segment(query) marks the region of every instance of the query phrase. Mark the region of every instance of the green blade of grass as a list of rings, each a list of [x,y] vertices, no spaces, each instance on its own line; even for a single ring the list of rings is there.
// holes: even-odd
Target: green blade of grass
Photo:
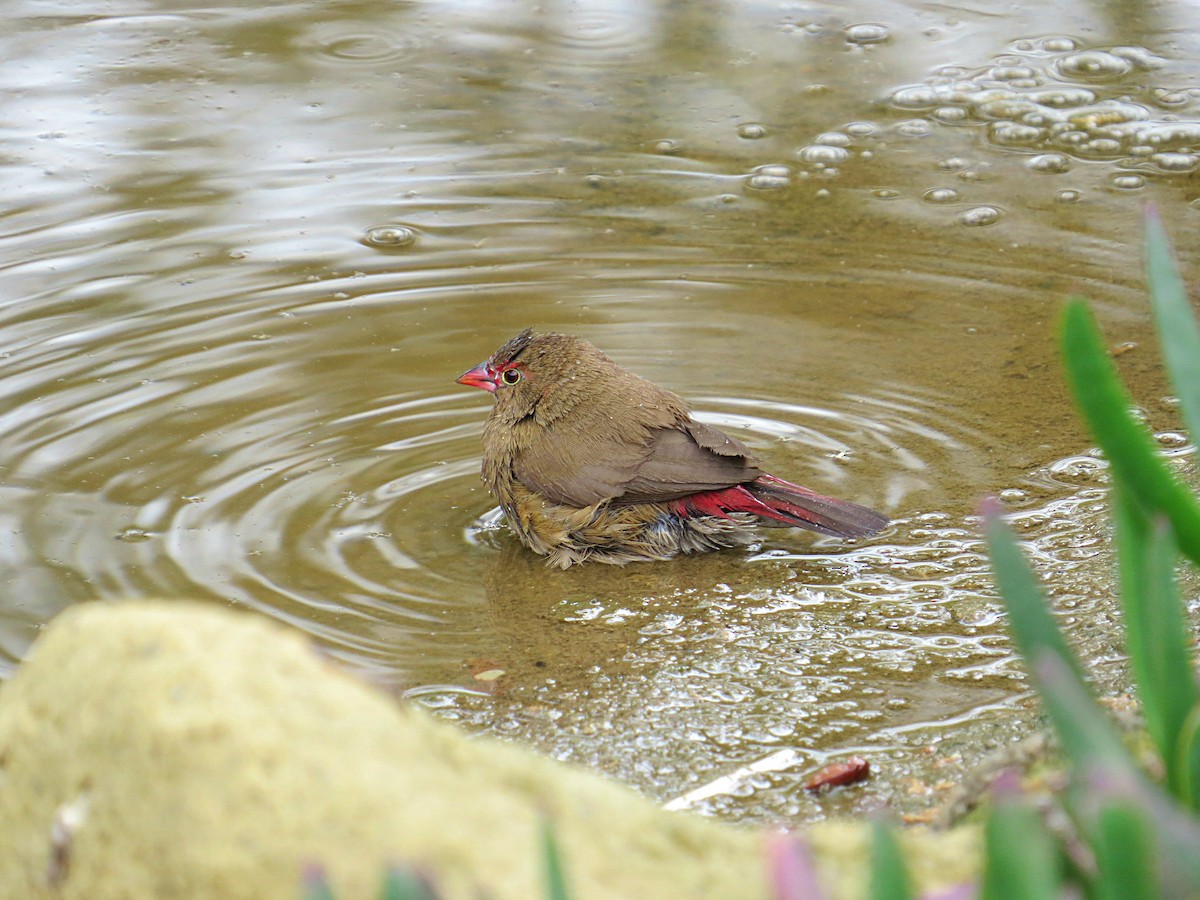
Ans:
[[[1027,900],[1059,900],[1061,881],[1057,846],[1046,831],[1037,812],[1028,806],[1017,802],[1007,801],[998,803],[987,820],[985,831],[985,868],[979,900],[1010,900],[1015,897]]]
[[[1096,884],[1100,900],[1158,900],[1162,897],[1157,870],[1155,837],[1141,810],[1129,803],[1114,803],[1106,806],[1100,811],[1097,828],[1092,843],[1099,874]]]
[[[1189,650],[1190,636],[1184,610],[1176,592],[1174,572],[1176,550],[1169,526],[1162,518],[1151,524],[1118,483],[1113,489],[1112,502],[1127,646],[1147,729],[1167,769],[1167,779],[1173,794],[1184,803],[1190,803],[1183,770],[1176,763],[1180,737],[1188,716],[1200,698],[1193,672]]]
[[[1164,896],[1200,897],[1200,821],[1184,812],[1166,794],[1143,775],[1078,680],[1056,657],[1048,654],[1031,662],[1043,691],[1042,698],[1065,751],[1069,741],[1075,749],[1070,755],[1073,770],[1070,807],[1083,832],[1093,841],[1099,839],[1101,813],[1112,804],[1125,804],[1136,810],[1151,831],[1151,840],[1157,848],[1156,862]],[[1089,752],[1079,753],[1079,743],[1090,739],[1097,744]]]
[[[1200,810],[1200,705],[1191,710],[1181,730],[1175,750],[1174,768],[1180,775],[1180,793],[1185,804],[1193,810]]]
[[[1015,538],[1001,518],[999,506],[993,500],[984,503],[985,536],[999,591],[1008,611],[1010,628],[1019,651],[1026,661],[1045,707],[1066,755],[1074,765],[1084,768],[1102,763],[1131,768],[1133,763],[1108,721],[1093,702],[1076,659],[1059,630],[1035,577],[1019,548]],[[1060,674],[1049,683],[1040,675],[1049,660]]]
[[[545,897],[549,900],[569,900],[569,896],[564,867],[559,849],[553,822],[549,819],[544,819],[542,825],[542,843],[543,865],[546,881]]]
[[[1063,661],[1082,683],[1082,672],[1060,631],[1034,575],[1020,550],[1015,537],[1003,521],[999,504],[990,498],[982,504],[987,545],[1000,594],[1009,614],[1009,625],[1020,652],[1027,661],[1042,652],[1050,653]]]
[[[907,870],[893,830],[886,824],[880,821],[875,821],[872,831],[870,871],[870,881],[868,893],[869,900],[911,900],[913,895],[909,882]]]
[[[1062,349],[1071,389],[1081,413],[1112,467],[1115,477],[1123,483],[1130,496],[1151,514],[1160,510],[1169,519],[1182,552],[1200,564],[1200,505],[1195,497],[1175,479],[1157,452],[1153,441],[1143,426],[1128,411],[1132,402],[1110,360],[1101,335],[1085,302],[1073,299],[1067,306],[1062,327]]]
[[[438,895],[427,878],[413,871],[390,867],[386,873],[383,885],[379,895],[380,900],[437,900]]]
[[[1192,311],[1164,226],[1156,211],[1152,207],[1147,210],[1145,244],[1146,264],[1149,290],[1161,347],[1174,390],[1180,401],[1182,417],[1193,441],[1200,441],[1200,328]]]

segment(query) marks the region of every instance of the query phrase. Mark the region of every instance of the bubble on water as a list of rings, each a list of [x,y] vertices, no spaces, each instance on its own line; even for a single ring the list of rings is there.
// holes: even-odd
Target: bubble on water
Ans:
[[[1139,190],[1145,186],[1146,180],[1143,176],[1136,174],[1129,173],[1114,175],[1111,179],[1111,184],[1114,189],[1125,191]]]
[[[921,198],[927,202],[941,204],[954,202],[959,199],[958,191],[952,188],[935,188],[926,191]]]
[[[991,119],[1014,122],[1024,116],[1032,114],[1045,113],[1039,105],[1025,98],[1017,96],[1006,96],[1001,98],[990,99],[976,105],[975,111],[978,116]]]
[[[1053,138],[1054,142],[1063,146],[1073,148],[1079,146],[1087,141],[1088,135],[1084,132],[1071,130],[1053,132]]]
[[[920,110],[935,108],[939,100],[937,93],[927,85],[913,85],[898,89],[891,94],[891,104],[899,109]]]
[[[1071,169],[1070,157],[1060,153],[1047,153],[1031,157],[1027,162],[1027,167],[1036,172],[1054,174],[1065,173]]]
[[[936,162],[936,168],[947,171],[959,171],[965,168],[969,165],[968,161],[959,157],[947,157]]]
[[[1065,37],[1045,38],[1041,43],[1041,49],[1046,52],[1057,53],[1069,52],[1077,49],[1079,45],[1073,38]]]
[[[958,217],[959,222],[964,225],[974,227],[990,226],[997,223],[1000,219],[1001,213],[998,208],[991,206],[979,206],[961,212]]]
[[[1191,99],[1187,92],[1160,88],[1156,88],[1151,91],[1151,95],[1153,102],[1163,107],[1172,108],[1187,105]]]
[[[1161,171],[1174,173],[1185,172],[1191,172],[1197,167],[1198,159],[1197,155],[1191,153],[1166,152],[1154,154],[1150,159]]]
[[[1154,54],[1146,48],[1134,46],[1118,46],[1110,48],[1110,54],[1123,59],[1143,70],[1156,70],[1167,64],[1165,59]]]
[[[682,149],[682,143],[673,139],[661,139],[653,143],[653,152],[665,155],[672,155],[680,153]]]
[[[851,140],[849,136],[841,132],[826,132],[818,135],[815,139],[813,143],[835,147],[847,147],[851,144]]]
[[[824,144],[811,144],[798,151],[796,156],[803,162],[819,167],[837,165],[846,161],[850,158],[850,152],[843,147],[831,146]]]
[[[961,171],[958,175],[959,180],[971,183],[976,183],[994,180],[996,176],[992,171],[990,163],[984,162],[980,162]]]
[[[898,199],[901,195],[899,190],[888,188],[879,188],[871,191],[872,195],[878,199],[887,200]]]
[[[1095,103],[1098,98],[1094,91],[1080,87],[1058,87],[1040,91],[1032,92],[1026,95],[1030,101],[1042,106],[1058,109],[1077,107]]]
[[[854,137],[865,137],[875,133],[876,127],[875,123],[864,121],[848,123],[844,128],[845,133]]]
[[[792,170],[788,166],[779,164],[761,165],[752,170],[745,185],[751,189],[761,191],[777,191],[790,187]]]
[[[1121,155],[1122,145],[1118,140],[1103,138],[1098,138],[1082,144],[1076,150],[1081,156],[1093,158],[1115,158]]]
[[[745,123],[738,126],[737,131],[740,138],[751,140],[755,140],[763,138],[767,136],[768,132],[765,126],[755,123]]]
[[[134,527],[128,527],[119,532],[115,535],[115,539],[127,543],[140,543],[150,540],[153,536],[149,531]]]
[[[1037,76],[1037,71],[1031,67],[1024,65],[1009,64],[993,66],[986,74],[989,78],[1000,81],[1035,80]]]
[[[1200,144],[1200,122],[1165,122],[1141,127],[1137,134],[1138,141],[1155,147],[1180,149],[1194,145]]]
[[[386,225],[369,228],[365,234],[365,242],[371,245],[395,249],[414,245],[418,239],[418,232],[414,228],[404,225]]]
[[[956,79],[964,77],[968,74],[968,70],[962,66],[954,65],[944,65],[934,69],[934,75],[939,78],[948,79]]]
[[[1161,445],[1168,448],[1184,448],[1189,447],[1191,442],[1188,435],[1177,432],[1159,432],[1154,435],[1155,440]]]
[[[924,119],[909,119],[896,124],[895,129],[897,133],[907,137],[925,137],[932,133],[932,129],[929,121]]]
[[[1089,50],[1069,54],[1056,61],[1055,69],[1064,78],[1079,80],[1098,81],[1114,80],[1130,73],[1133,69],[1133,64],[1126,58],[1100,50]]]
[[[850,43],[858,45],[868,45],[884,43],[890,41],[890,31],[886,25],[871,23],[863,23],[847,26],[844,31],[845,38]]]
[[[780,177],[787,178],[791,176],[792,170],[789,166],[782,164],[769,164],[760,166],[752,170],[752,174],[758,174],[770,177]]]
[[[988,67],[971,70],[956,66],[941,66],[921,84],[904,84],[892,90],[888,100],[895,109],[917,111],[924,117],[894,124],[895,133],[909,137],[925,137],[936,126],[973,124],[982,120],[988,124],[987,140],[994,146],[1032,150],[1046,157],[1030,164],[1035,171],[1061,171],[1045,151],[1058,150],[1058,155],[1091,160],[1143,162],[1165,175],[1190,173],[1200,166],[1200,122],[1160,112],[1162,104],[1200,105],[1200,89],[1175,90],[1139,83],[1101,89],[1099,85],[1159,67],[1163,60],[1142,47],[1082,48],[1072,37],[1018,40],[1009,46],[1018,51],[995,57]],[[1085,82],[1084,84],[1054,84],[1055,79]],[[1114,96],[1121,90],[1128,96]]]
[[[1080,201],[1082,197],[1081,191],[1069,189],[1064,189],[1058,191],[1055,195],[1055,201],[1062,203],[1075,203]]]
[[[749,187],[751,191],[781,191],[792,186],[792,180],[774,175],[751,175],[749,179],[746,179],[746,187]]]
[[[967,110],[961,107],[951,106],[946,106],[935,109],[932,114],[935,119],[950,124],[960,123],[965,121],[969,118],[969,114]]]
[[[1109,100],[1076,109],[1068,114],[1067,121],[1074,127],[1093,132],[1111,126],[1146,120],[1149,116],[1149,111],[1141,105]]]
[[[1034,146],[1045,137],[1046,133],[1044,129],[1012,122],[994,122],[989,127],[989,136],[993,143],[1003,146]]]

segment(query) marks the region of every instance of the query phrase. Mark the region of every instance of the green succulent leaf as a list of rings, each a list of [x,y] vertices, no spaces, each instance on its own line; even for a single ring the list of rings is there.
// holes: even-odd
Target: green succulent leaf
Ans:
[[[1161,347],[1175,392],[1180,401],[1182,415],[1193,441],[1200,441],[1200,331],[1176,264],[1168,236],[1156,211],[1150,207],[1146,217],[1145,253],[1149,290]]]
[[[1179,733],[1174,754],[1174,771],[1178,773],[1179,781],[1179,794],[1184,804],[1193,810],[1200,810],[1200,707],[1192,708]]]
[[[1017,897],[1026,900],[1060,900],[1061,878],[1057,846],[1047,832],[1037,812],[1025,804],[1007,801],[996,805],[987,821],[985,831],[985,868],[980,900],[1010,900]]]
[[[392,867],[386,872],[383,885],[379,895],[380,900],[437,900],[438,895],[427,879],[413,871]]]
[[[906,867],[893,829],[883,822],[875,821],[872,831],[870,880],[868,896],[871,900],[910,900],[913,896]]]
[[[1101,900],[1159,900],[1162,896],[1157,870],[1156,855],[1156,837],[1152,828],[1146,821],[1143,812],[1132,804],[1118,802],[1106,806],[1100,811],[1093,844],[1099,875],[1096,886]]]
[[[542,846],[543,864],[546,880],[546,886],[545,897],[549,900],[569,900],[570,895],[567,885],[564,867],[553,823],[550,819],[544,819],[542,825]]]
[[[1177,553],[1169,524],[1161,517],[1151,523],[1118,482],[1111,494],[1120,572],[1121,594],[1128,651],[1148,731],[1167,769],[1168,783],[1176,797],[1188,804],[1185,771],[1177,765],[1178,744],[1186,721],[1200,698],[1192,668],[1189,627],[1175,585],[1175,565]]]
[[[1152,438],[1130,412],[1131,401],[1110,359],[1101,334],[1085,302],[1077,299],[1069,302],[1063,319],[1062,349],[1070,386],[1080,411],[1111,465],[1115,479],[1121,483],[1131,499],[1138,503],[1151,516],[1160,511],[1169,519],[1181,551],[1200,564],[1200,501],[1177,481],[1159,454]]]

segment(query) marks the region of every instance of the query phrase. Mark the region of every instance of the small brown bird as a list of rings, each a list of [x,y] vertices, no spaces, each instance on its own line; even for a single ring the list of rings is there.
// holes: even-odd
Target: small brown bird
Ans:
[[[560,568],[588,560],[619,564],[734,546],[748,542],[755,525],[795,526],[845,538],[874,535],[889,522],[886,516],[855,503],[830,498],[762,472],[747,447],[716,429],[695,420],[685,400],[617,365],[590,343],[578,337],[554,333],[537,334],[527,329],[503,345],[491,358],[460,375],[456,382],[493,392],[495,403],[484,429],[482,479],[499,502],[513,530],[525,545]]]

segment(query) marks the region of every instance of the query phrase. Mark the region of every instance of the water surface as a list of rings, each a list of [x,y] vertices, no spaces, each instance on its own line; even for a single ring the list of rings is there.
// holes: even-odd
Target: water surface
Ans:
[[[197,597],[266,614],[304,630],[346,665],[448,718],[602,770],[658,798],[738,820],[806,819],[884,805],[920,816],[986,749],[1028,733],[1037,716],[990,583],[973,513],[985,492],[1005,498],[1074,635],[1109,688],[1123,683],[1103,514],[1104,469],[1068,408],[1054,351],[1055,320],[1068,292],[1090,295],[1149,422],[1181,464],[1192,458],[1157,368],[1140,274],[1140,208],[1155,201],[1178,238],[1186,274],[1193,273],[1200,123],[1197,10],[1174,4],[1164,19],[1091,3],[980,8],[913,3],[738,4],[288,3],[256,9],[126,0],[81,16],[75,3],[12,3],[0,48],[0,183],[6,199],[0,219],[0,516],[0,669],[10,673],[44,622],[71,604],[133,596]],[[772,473],[885,510],[895,521],[876,541],[849,543],[769,530],[753,548],[653,565],[552,571],[520,549],[497,522],[477,475],[487,398],[452,379],[528,325],[583,334],[622,363],[692,399],[701,417],[751,445]],[[818,799],[799,790],[807,770],[850,751],[869,754],[879,775],[870,785]]]

